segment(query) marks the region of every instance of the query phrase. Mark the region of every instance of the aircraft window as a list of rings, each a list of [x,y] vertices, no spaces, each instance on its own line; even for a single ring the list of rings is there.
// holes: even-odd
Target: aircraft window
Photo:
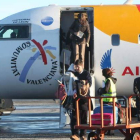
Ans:
[[[112,40],[112,45],[115,46],[119,46],[120,44],[120,35],[118,34],[113,34],[112,37],[111,42]]]
[[[10,38],[10,36],[13,31],[14,30],[8,29],[10,30],[6,30],[3,34],[3,38]]]
[[[13,38],[18,40],[21,39],[29,39],[30,34],[29,33],[29,26],[25,25],[23,26],[19,25],[18,27],[18,25],[14,26],[13,25],[11,26],[3,26],[0,30],[0,39],[12,39],[10,38],[14,39]]]

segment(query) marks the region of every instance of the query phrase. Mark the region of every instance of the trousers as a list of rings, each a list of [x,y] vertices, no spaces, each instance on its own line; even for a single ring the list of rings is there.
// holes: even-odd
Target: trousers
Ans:
[[[74,127],[77,123],[76,115],[76,111],[74,110],[72,111],[71,124],[71,129],[72,135],[76,135],[79,136],[79,130],[74,128]],[[87,124],[87,110],[80,110],[79,114],[80,116],[80,124]],[[84,129],[80,129],[80,137],[85,136],[86,136],[86,130]]]
[[[81,59],[83,62],[83,66],[84,68],[85,54],[85,50],[86,44],[80,44],[80,45],[75,43],[74,41],[72,44],[73,48],[74,62],[79,59]]]

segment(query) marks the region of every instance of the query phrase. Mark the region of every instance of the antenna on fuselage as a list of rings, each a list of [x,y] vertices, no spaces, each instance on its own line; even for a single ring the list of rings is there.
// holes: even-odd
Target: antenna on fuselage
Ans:
[[[124,5],[127,4],[129,5],[130,3],[130,5],[133,4],[133,0],[127,0],[124,4]]]

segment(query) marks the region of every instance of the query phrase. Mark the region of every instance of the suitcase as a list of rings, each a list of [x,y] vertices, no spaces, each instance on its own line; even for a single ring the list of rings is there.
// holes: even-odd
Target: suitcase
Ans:
[[[104,104],[103,107],[103,113],[112,113],[113,115],[113,106],[112,105]],[[96,107],[94,110],[94,114],[101,113],[101,109],[100,106]],[[116,111],[115,109],[116,113],[116,124],[118,121],[118,107],[115,107]]]
[[[113,123],[113,114],[111,113],[103,113],[104,126],[105,125],[112,125]],[[92,124],[95,125],[101,125],[101,115],[102,114],[99,113],[91,115]]]

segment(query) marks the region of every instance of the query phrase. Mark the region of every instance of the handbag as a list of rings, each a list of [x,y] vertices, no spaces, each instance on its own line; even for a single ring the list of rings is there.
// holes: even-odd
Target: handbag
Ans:
[[[88,92],[89,88],[88,90],[87,81],[85,80],[81,80],[77,81],[79,93],[81,96],[86,96]]]
[[[58,89],[55,94],[56,98],[59,99],[60,99],[61,103],[61,104],[65,104],[64,103],[67,97],[67,94],[65,90],[65,85],[61,84],[59,84]]]

